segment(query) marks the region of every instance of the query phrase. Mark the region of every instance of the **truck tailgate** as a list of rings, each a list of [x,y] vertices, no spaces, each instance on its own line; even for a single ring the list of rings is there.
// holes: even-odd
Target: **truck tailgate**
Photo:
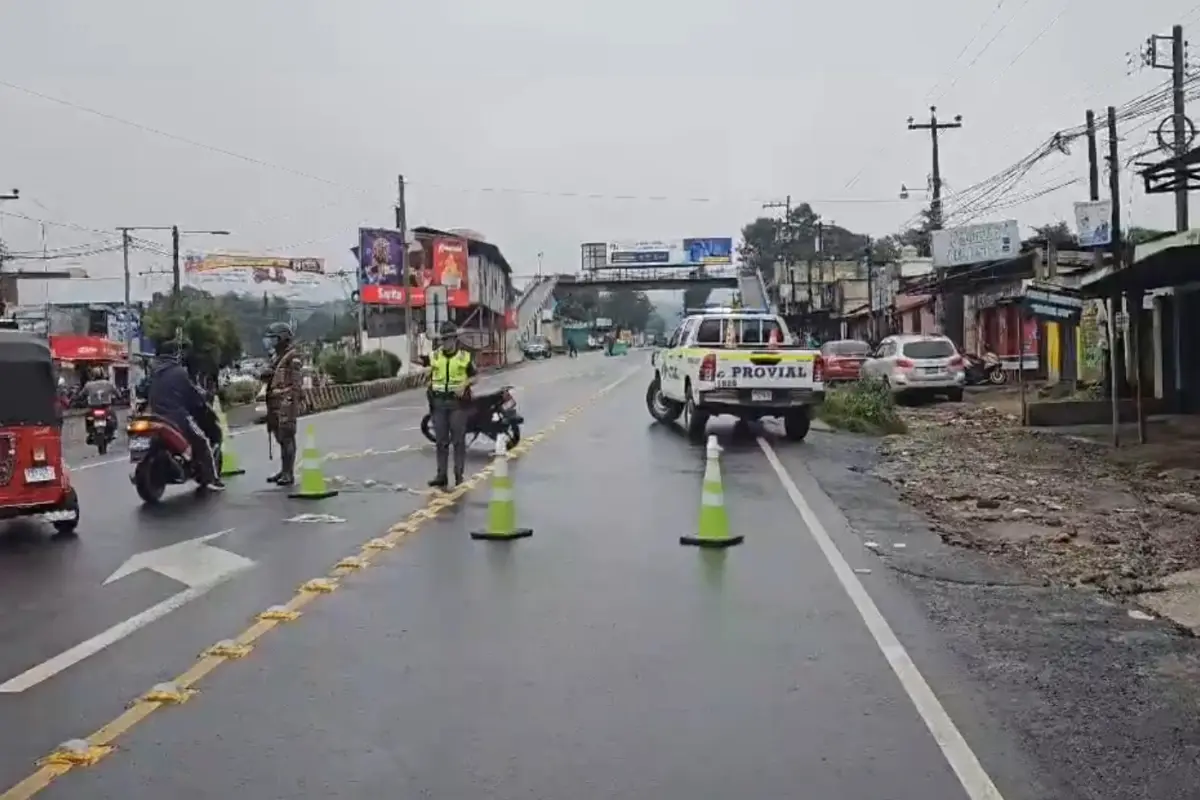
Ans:
[[[813,366],[817,353],[813,351],[724,351],[718,352],[716,381],[718,388],[759,389],[804,389],[813,388]]]

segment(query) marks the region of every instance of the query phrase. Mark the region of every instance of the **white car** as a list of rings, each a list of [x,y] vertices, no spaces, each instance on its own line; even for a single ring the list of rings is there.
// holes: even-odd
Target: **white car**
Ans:
[[[861,368],[863,377],[883,380],[897,397],[908,397],[944,395],[953,402],[961,402],[966,381],[966,364],[952,341],[945,336],[937,335],[905,334],[885,337]]]

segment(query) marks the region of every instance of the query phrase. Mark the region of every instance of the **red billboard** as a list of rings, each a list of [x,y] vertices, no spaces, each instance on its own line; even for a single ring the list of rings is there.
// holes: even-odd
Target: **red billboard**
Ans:
[[[430,272],[430,284],[446,287],[447,305],[452,308],[465,308],[469,306],[468,277],[468,249],[467,240],[447,237],[436,237],[431,242],[432,260],[432,268]]]

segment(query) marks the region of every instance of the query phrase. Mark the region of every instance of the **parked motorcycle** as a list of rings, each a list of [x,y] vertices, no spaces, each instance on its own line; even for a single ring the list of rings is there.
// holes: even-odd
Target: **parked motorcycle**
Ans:
[[[965,375],[967,385],[980,385],[984,384],[1003,385],[1008,381],[1008,375],[996,354],[986,353],[982,356],[974,354],[965,354],[966,370]]]
[[[513,386],[506,386],[494,392],[470,396],[468,400],[470,407],[466,430],[469,444],[474,442],[481,433],[494,441],[501,435],[507,435],[506,446],[510,450],[519,443],[521,435],[520,426],[525,420],[518,412],[515,398],[512,393]],[[421,421],[420,428],[423,435],[431,442],[436,442],[436,435],[433,427],[431,415],[427,413]]]
[[[89,409],[85,416],[86,444],[96,446],[100,455],[106,454],[111,443],[115,438],[118,422],[117,416],[110,407]]]
[[[128,426],[130,461],[133,467],[130,479],[142,500],[148,504],[155,504],[162,499],[166,486],[183,484],[193,480],[202,485],[190,440],[168,420],[152,414],[142,412],[131,417]],[[221,464],[221,443],[213,444],[214,463]]]

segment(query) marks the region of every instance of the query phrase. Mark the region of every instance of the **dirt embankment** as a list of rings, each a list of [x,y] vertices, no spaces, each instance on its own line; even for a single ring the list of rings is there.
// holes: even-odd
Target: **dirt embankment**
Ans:
[[[1011,559],[1052,583],[1095,585],[1107,592],[1122,595],[1158,590],[1167,575],[1200,566],[1200,472],[1186,469],[1164,470],[1152,464],[1115,464],[1106,446],[1058,435],[1032,432],[1019,426],[1016,417],[985,406],[955,404],[905,411],[910,433],[885,438],[876,475],[897,488],[903,497],[929,517],[946,542]]]

